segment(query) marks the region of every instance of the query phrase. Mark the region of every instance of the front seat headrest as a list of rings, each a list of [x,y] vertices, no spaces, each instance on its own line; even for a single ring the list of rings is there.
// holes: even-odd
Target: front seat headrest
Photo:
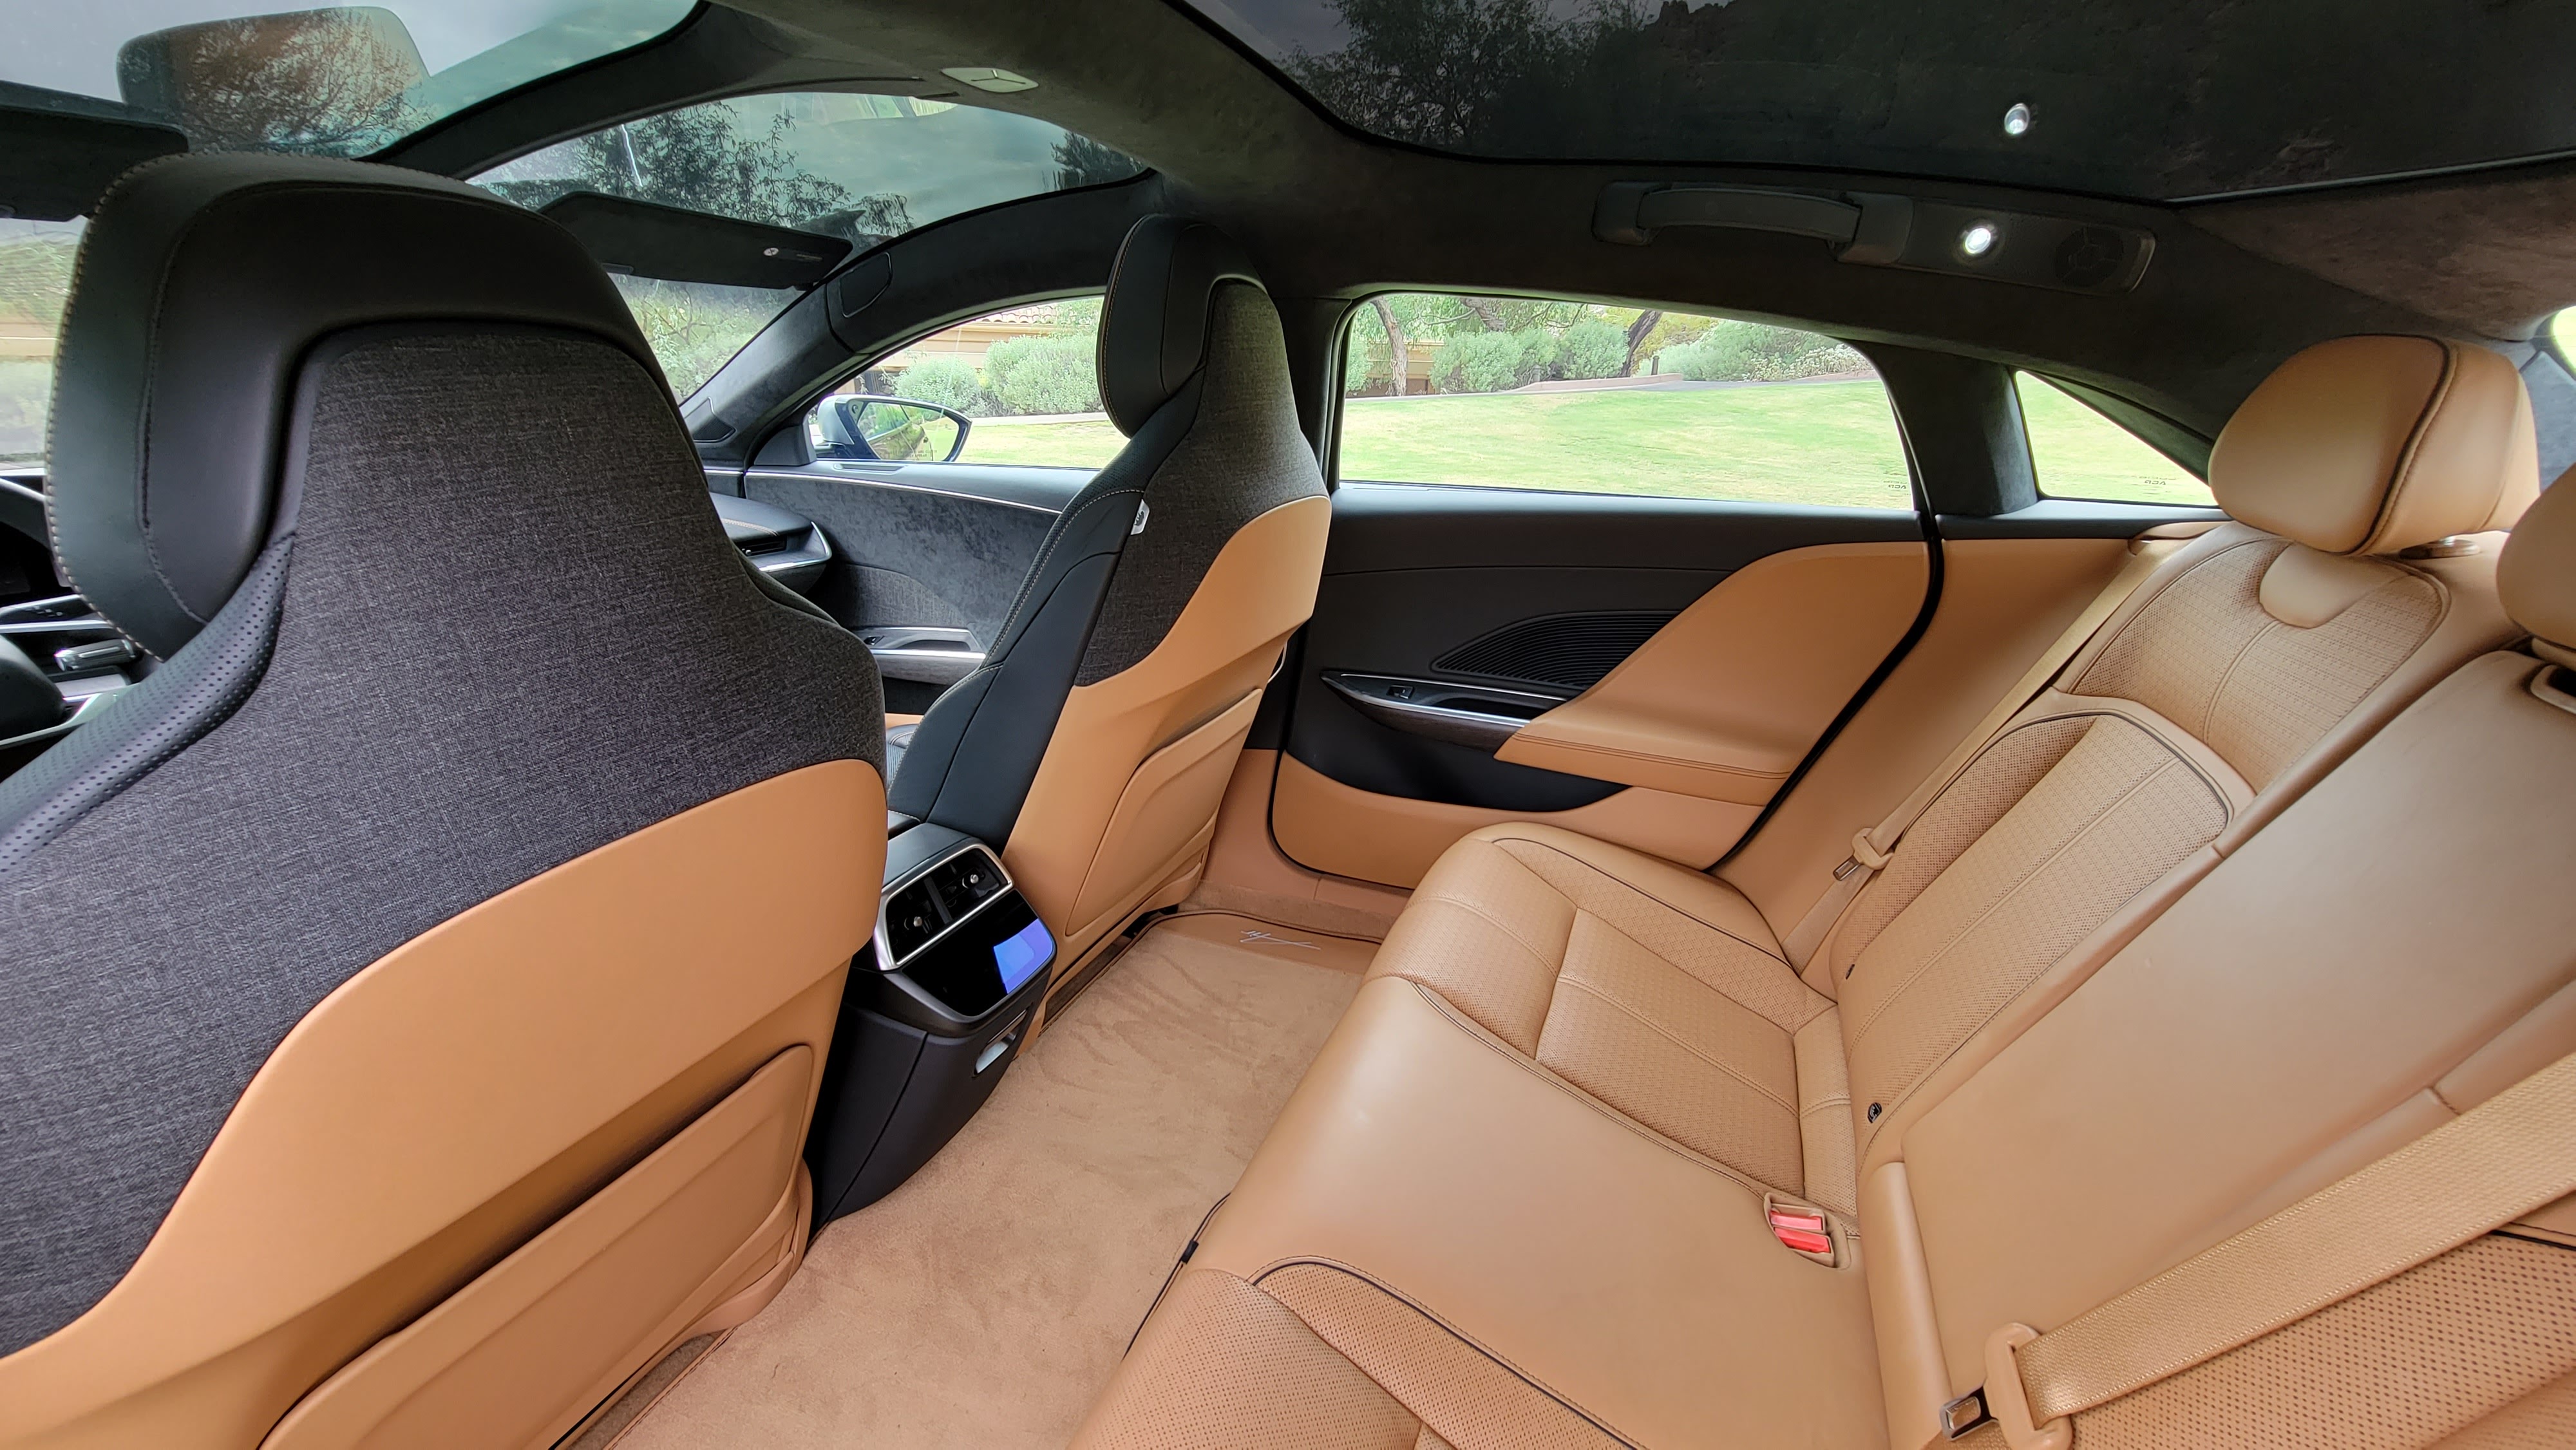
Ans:
[[[1114,263],[1104,303],[1097,345],[1097,371],[1106,412],[1121,432],[1131,436],[1200,369],[1205,360],[1210,301],[1218,286],[1231,282],[1262,286],[1246,257],[1230,238],[1210,225],[1174,216],[1153,216],[1138,222],[1129,232]]]
[[[662,373],[616,290],[571,234],[545,218],[462,183],[379,165],[316,158],[224,154],[179,157],[137,169],[107,193],[85,235],[61,333],[51,428],[49,495],[55,546],[69,583],[139,645],[164,659],[188,642],[230,597],[263,546],[292,525],[294,482],[281,476],[301,362],[324,336],[356,326],[395,321],[530,324],[586,331],[625,349],[658,380]]]
[[[2538,471],[2533,413],[2522,380],[2509,362],[2487,349],[2424,336],[2353,336],[2312,345],[2283,362],[2237,409],[2209,458],[2209,484],[2219,506],[2243,522],[2330,554],[2384,555],[2453,535],[2510,527],[2535,494]]]
[[[2523,515],[2503,549],[2498,564],[2497,585],[2503,606],[2515,623],[2534,636],[2535,651],[2556,663],[2576,667],[2576,482],[2576,468],[2572,468],[2538,498]]]

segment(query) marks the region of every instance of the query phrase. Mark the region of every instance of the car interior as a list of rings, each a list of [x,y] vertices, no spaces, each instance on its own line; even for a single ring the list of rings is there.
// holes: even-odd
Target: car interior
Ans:
[[[183,0],[0,1],[0,1450],[971,1446],[1505,1450],[1536,1446],[2525,1449],[2576,1445],[2576,477],[2576,18],[2544,6],[2248,3],[1878,7],[1830,0],[422,0],[284,11]]]

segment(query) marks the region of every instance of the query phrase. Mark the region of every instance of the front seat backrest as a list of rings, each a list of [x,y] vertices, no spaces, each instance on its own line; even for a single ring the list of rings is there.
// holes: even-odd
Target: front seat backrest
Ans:
[[[1004,863],[1061,941],[1059,972],[1150,899],[1186,890],[1202,858],[1225,785],[1286,639],[1312,613],[1331,510],[1313,451],[1298,425],[1279,316],[1249,265],[1226,236],[1204,223],[1154,216],[1133,228],[1114,266],[1099,333],[1098,372],[1107,414],[1131,441],[1066,508],[1048,535],[983,668],[945,693],[923,718],[895,774],[894,809],[1005,846]]]
[[[362,163],[239,155],[179,158],[135,171],[105,198],[86,235],[60,342],[49,493],[60,560],[76,588],[163,664],[0,791],[0,1443],[299,1446],[355,1442],[547,1444],[680,1335],[756,1308],[802,1254],[801,1141],[848,964],[869,936],[883,855],[881,696],[866,649],[840,629],[765,592],[725,537],[655,359],[608,279],[559,226],[466,185]]]

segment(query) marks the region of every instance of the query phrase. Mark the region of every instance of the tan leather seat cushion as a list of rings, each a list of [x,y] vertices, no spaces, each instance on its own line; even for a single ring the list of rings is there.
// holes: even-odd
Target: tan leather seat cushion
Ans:
[[[1403,977],[1430,988],[1520,1053],[1645,1126],[1764,1184],[1848,1212],[1853,1202],[1850,1118],[1834,1004],[1796,978],[1758,912],[1733,887],[1650,857],[1546,825],[1508,824],[1476,831],[1447,852],[1424,880],[1373,962],[1371,977]]]
[[[1842,1262],[1824,1266],[1783,1248],[1763,1221],[1764,1194],[1567,1086],[1418,984],[1382,976],[1365,984],[1201,1242],[1171,1300],[1157,1310],[1077,1445],[1210,1443],[1165,1427],[1208,1424],[1219,1400],[1267,1397],[1289,1379],[1330,1389],[1340,1432],[1305,1426],[1300,1444],[1387,1444],[1383,1407],[1332,1371],[1258,1297],[1270,1297],[1447,1443],[1469,1446],[1585,1443],[1593,1425],[1634,1445],[1875,1445],[1883,1432],[1865,1285],[1849,1219],[1835,1220]],[[1269,1333],[1279,1364],[1205,1348],[1212,1337]],[[1253,1293],[1223,1285],[1183,1288],[1194,1275],[1228,1275]]]

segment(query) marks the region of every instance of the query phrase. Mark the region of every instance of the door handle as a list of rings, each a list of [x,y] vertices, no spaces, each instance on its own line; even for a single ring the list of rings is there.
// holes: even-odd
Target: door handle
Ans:
[[[901,626],[861,627],[860,638],[869,646],[882,677],[943,686],[952,685],[971,674],[985,663],[986,653],[975,648],[969,631],[956,628]]]
[[[1564,697],[1444,682],[1326,670],[1321,677],[1324,683],[1370,719],[1394,729],[1490,752],[1498,748],[1532,720],[1563,703]]]

